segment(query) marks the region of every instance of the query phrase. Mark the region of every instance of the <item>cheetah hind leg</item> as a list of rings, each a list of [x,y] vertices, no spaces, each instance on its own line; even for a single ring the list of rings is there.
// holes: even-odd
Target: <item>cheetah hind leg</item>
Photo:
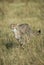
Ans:
[[[24,39],[20,39],[19,41],[20,43],[20,47],[24,48],[25,44],[26,43]]]

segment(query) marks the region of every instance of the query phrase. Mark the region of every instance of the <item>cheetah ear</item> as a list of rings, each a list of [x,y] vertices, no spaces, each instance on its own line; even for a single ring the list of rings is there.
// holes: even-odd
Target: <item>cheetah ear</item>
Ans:
[[[15,24],[18,26],[20,24]]]

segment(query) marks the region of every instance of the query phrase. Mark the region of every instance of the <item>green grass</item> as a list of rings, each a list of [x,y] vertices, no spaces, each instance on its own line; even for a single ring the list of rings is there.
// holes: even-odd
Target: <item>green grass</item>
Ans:
[[[44,65],[44,1],[42,0],[32,0],[34,1],[30,0],[27,4],[24,0],[24,2],[22,2],[19,0],[19,1],[15,3],[16,2],[10,3],[9,1],[7,2],[0,2],[0,65]],[[10,28],[10,24],[14,24],[12,23],[26,23],[30,24],[32,28],[34,31],[40,29],[41,30],[41,34],[37,36],[36,34],[35,36],[31,38],[30,42],[25,45],[24,48],[23,50],[23,48],[19,46],[19,42],[14,38],[14,34],[12,33]],[[11,43],[12,45],[13,46],[10,45]]]

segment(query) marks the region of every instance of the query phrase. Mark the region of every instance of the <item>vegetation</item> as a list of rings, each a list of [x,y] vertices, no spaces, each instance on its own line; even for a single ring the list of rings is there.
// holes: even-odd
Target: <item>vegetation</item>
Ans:
[[[0,0],[0,65],[44,65],[44,0]],[[36,35],[30,39],[30,42],[25,45],[23,49],[19,44],[19,42],[15,39],[14,35],[11,31],[10,26],[10,24],[14,24],[15,22],[15,24],[20,23],[28,23],[30,26],[31,24],[31,26],[34,31],[40,29],[40,31],[37,31],[41,33],[38,35]]]

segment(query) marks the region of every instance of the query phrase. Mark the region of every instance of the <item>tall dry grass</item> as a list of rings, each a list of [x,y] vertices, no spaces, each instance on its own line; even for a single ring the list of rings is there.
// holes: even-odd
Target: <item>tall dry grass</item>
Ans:
[[[6,0],[2,1],[4,0],[0,0],[0,65],[44,65],[44,0],[29,0],[28,4],[25,4],[25,1],[23,2],[16,0],[16,4],[15,1],[13,4],[12,2],[15,0],[11,0],[11,3],[9,2],[10,0],[4,1]],[[15,24],[20,23],[27,23],[31,25],[31,27],[34,31],[40,29],[41,30],[41,34],[37,36],[36,34],[35,36],[31,38],[30,42],[25,45],[24,48],[23,48],[19,46],[19,42],[15,39],[14,35],[11,31],[10,26],[10,24],[14,23],[12,24],[17,23]]]

